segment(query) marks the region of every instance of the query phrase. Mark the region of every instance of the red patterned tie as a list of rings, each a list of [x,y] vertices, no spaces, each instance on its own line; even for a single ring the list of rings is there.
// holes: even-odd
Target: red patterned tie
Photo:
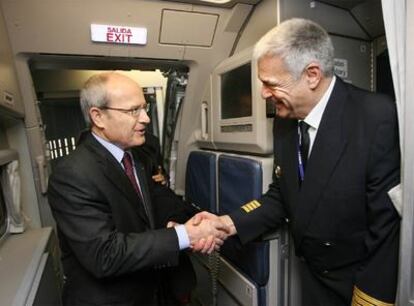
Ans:
[[[127,175],[135,190],[141,198],[142,201],[143,199],[143,198],[141,190],[138,184],[134,174],[133,166],[131,157],[129,153],[125,152],[122,160],[122,164],[124,165],[126,175]]]

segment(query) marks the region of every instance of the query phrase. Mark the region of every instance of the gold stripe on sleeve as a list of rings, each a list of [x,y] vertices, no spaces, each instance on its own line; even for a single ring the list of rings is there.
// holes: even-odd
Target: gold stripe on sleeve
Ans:
[[[250,213],[250,209],[247,205],[246,203],[245,205],[244,205],[241,207],[244,211],[248,213],[249,211]]]
[[[247,203],[246,205],[250,210],[251,211],[255,209],[255,207],[252,202]]]
[[[386,303],[372,297],[365,293],[355,286],[354,285],[354,289],[352,301],[352,306],[393,306],[396,304],[390,303]]]
[[[254,200],[252,201],[248,203],[247,203],[241,207],[244,211],[248,213],[252,211],[261,206],[261,205],[258,201]]]

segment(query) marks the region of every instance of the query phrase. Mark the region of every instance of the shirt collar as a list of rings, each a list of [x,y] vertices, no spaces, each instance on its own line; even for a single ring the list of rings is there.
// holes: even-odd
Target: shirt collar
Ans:
[[[328,88],[320,100],[306,117],[303,121],[304,121],[308,124],[313,128],[318,129],[325,109],[330,97],[334,87],[336,80],[336,76],[333,76],[333,77]]]
[[[97,135],[92,132],[92,134],[98,142],[104,146],[114,157],[120,164],[122,160],[124,155],[124,150],[123,150],[117,146],[110,142]]]

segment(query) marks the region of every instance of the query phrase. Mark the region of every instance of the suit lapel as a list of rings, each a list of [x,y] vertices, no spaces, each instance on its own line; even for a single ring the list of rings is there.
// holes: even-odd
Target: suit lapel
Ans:
[[[299,187],[298,180],[298,158],[297,147],[298,143],[297,122],[296,120],[292,120],[288,122],[287,131],[282,141],[282,146],[284,149],[281,158],[281,162],[283,166],[285,175],[286,182],[287,188],[287,201],[292,204],[290,211],[294,209],[298,194]]]
[[[318,205],[321,196],[337,164],[346,148],[347,140],[347,130],[344,125],[344,110],[347,97],[344,85],[340,79],[338,78],[322,118],[310,156],[307,163],[307,167],[304,180],[301,187],[294,212],[294,217],[293,231],[296,246],[298,247]]]
[[[123,196],[127,198],[128,201],[137,212],[140,217],[145,223],[148,227],[150,225],[149,221],[139,195],[137,194],[132,185],[121,166],[112,155],[112,154],[103,147],[99,142],[94,139],[92,135],[87,136],[89,137],[84,137],[84,142],[87,147],[94,153],[99,164],[101,168],[103,174],[113,186],[117,188]]]
[[[139,181],[144,203],[142,204],[145,206],[151,227],[151,228],[155,228],[155,224],[154,222],[152,204],[149,189],[149,187],[146,175],[145,169],[143,164],[139,159],[136,153],[132,151],[132,154],[134,158],[136,171],[138,176]]]

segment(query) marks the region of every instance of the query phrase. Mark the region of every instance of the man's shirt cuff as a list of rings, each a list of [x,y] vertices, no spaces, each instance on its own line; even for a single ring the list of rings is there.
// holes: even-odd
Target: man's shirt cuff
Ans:
[[[181,224],[174,227],[174,228],[176,231],[178,238],[179,245],[179,249],[182,250],[190,247],[190,243],[188,234],[184,225]]]

